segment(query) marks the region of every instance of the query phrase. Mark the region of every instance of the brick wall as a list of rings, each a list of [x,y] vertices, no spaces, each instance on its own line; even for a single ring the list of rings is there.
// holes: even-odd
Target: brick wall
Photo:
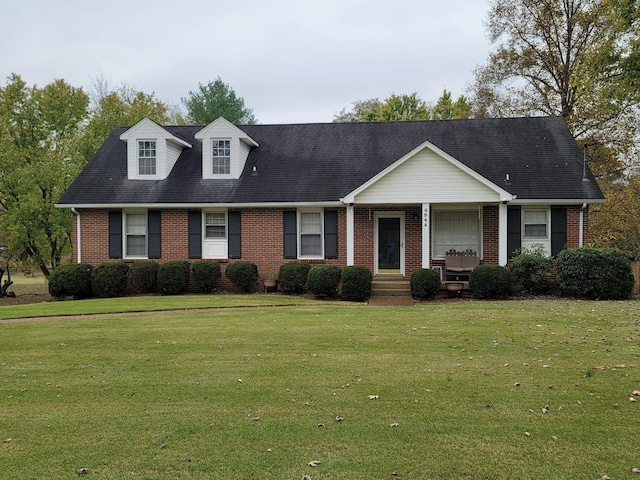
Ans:
[[[241,248],[242,260],[250,260],[257,264],[261,280],[270,273],[277,273],[283,263],[293,261],[283,257],[283,218],[282,209],[248,209],[241,212],[242,244]],[[137,260],[125,259],[110,259],[108,248],[108,211],[96,209],[79,209],[81,217],[81,262],[96,265],[103,262],[114,261],[132,263]],[[161,258],[156,260],[160,263],[175,260],[197,261],[188,259],[188,210],[184,209],[163,210],[161,214],[162,234],[162,251]],[[338,209],[338,259],[308,260],[310,264],[329,263],[342,266],[346,265],[346,209]],[[231,284],[224,275],[227,264],[233,260],[218,260],[221,267],[222,275],[220,288],[231,288]],[[73,261],[77,263],[77,242],[73,241]],[[76,222],[74,217],[72,239],[76,239]]]
[[[242,209],[242,259],[255,262],[258,266],[261,279],[271,273],[276,273],[282,264],[289,261],[283,257],[283,209]],[[374,272],[374,224],[376,211],[405,212],[405,270],[407,276],[422,265],[421,208],[417,206],[397,207],[380,205],[368,207],[354,207],[355,252],[354,257],[355,264],[364,265]],[[108,211],[96,209],[81,209],[82,261],[94,265],[111,260],[108,256]],[[188,259],[188,209],[162,210],[162,257],[159,262]],[[498,231],[499,211],[498,206],[484,206],[483,211],[483,263],[498,263]],[[339,240],[338,259],[310,260],[311,264],[328,263],[346,266],[346,208],[338,209],[338,236]],[[567,246],[574,249],[579,243],[580,206],[570,206],[567,210]],[[77,263],[76,221],[74,217],[73,228],[73,261]],[[220,287],[231,288],[224,275],[227,260],[219,260],[223,274]],[[589,213],[587,208],[584,212],[585,245],[588,241]],[[440,264],[444,262],[431,259],[431,264]],[[127,264],[134,261],[121,259]]]

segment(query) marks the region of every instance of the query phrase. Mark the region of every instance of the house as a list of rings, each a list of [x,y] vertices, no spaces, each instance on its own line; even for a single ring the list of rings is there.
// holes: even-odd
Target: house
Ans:
[[[56,205],[73,211],[73,261],[94,264],[109,261],[212,259],[224,266],[239,258],[257,263],[261,279],[287,261],[369,266],[374,275],[409,276],[415,269],[442,266],[447,250],[473,250],[484,263],[505,264],[517,249],[536,246],[555,256],[562,248],[583,246],[588,240],[590,205],[605,201],[563,119],[554,117],[363,123],[345,123],[235,126],[221,117],[206,126],[161,126],[146,118],[131,127],[115,129]]]

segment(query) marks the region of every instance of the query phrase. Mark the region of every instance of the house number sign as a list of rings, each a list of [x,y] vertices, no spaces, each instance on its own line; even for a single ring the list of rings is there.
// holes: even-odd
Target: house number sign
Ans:
[[[423,225],[424,227],[428,227],[429,225],[429,213],[427,208],[423,209]]]

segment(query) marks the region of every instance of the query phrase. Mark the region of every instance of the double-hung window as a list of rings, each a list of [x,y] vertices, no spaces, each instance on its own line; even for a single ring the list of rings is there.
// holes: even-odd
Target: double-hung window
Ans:
[[[477,209],[468,209],[434,210],[433,217],[433,258],[444,258],[447,251],[451,249],[462,251],[469,249],[474,251],[481,255],[481,232],[480,211]]]
[[[226,225],[226,212],[205,212],[205,239],[212,239],[223,240],[227,238]]]
[[[147,257],[147,215],[145,211],[144,213],[125,213],[125,257]]]
[[[524,239],[548,239],[548,211],[545,209],[525,209],[523,211]]]
[[[231,139],[212,139],[212,175],[229,175],[231,172],[230,166],[231,166]]]
[[[138,175],[156,175],[157,164],[156,147],[156,140],[138,140]]]
[[[302,258],[321,258],[323,255],[323,224],[322,213],[319,211],[303,211],[299,213],[299,230],[300,242],[299,240],[300,249],[299,256]]]

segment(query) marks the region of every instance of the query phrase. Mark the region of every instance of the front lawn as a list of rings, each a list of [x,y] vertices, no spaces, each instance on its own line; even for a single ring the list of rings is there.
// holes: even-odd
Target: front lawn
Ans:
[[[606,474],[613,479],[632,477],[632,468],[640,468],[636,445],[639,406],[632,392],[640,390],[639,351],[640,309],[637,302],[589,302],[560,300],[495,302],[437,301],[405,307],[379,307],[333,303],[287,307],[205,310],[87,318],[77,317],[0,324],[0,454],[3,478],[71,478],[86,467],[89,479],[301,479],[391,479],[469,478],[478,479],[596,479]]]

